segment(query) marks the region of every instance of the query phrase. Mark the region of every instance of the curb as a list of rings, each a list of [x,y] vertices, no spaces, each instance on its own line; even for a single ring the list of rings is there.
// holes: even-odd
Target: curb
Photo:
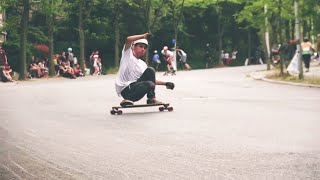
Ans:
[[[273,83],[288,85],[298,86],[307,87],[316,88],[320,88],[320,85],[308,84],[302,83],[298,83],[283,81],[276,80],[265,78],[265,74],[262,75],[262,73],[255,72],[251,72],[253,73],[250,73],[250,77],[251,77],[255,80],[259,80],[268,82]],[[260,74],[259,76],[256,74]]]

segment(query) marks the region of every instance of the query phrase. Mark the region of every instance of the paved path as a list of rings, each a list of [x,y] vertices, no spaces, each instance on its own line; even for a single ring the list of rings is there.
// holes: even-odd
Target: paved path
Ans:
[[[75,80],[63,79],[46,80],[0,85],[0,92],[0,171],[0,179],[200,179],[320,179],[320,120],[319,116],[320,98],[320,90],[316,88],[290,86],[256,81],[249,77],[250,72],[264,69],[265,65],[244,67],[198,70],[187,72],[178,72],[177,76],[164,77],[159,73],[157,77],[177,83],[174,91],[157,86],[157,96],[160,100],[171,103],[174,108],[174,112],[159,112],[157,108],[126,109],[122,116],[110,115],[111,106],[117,105],[122,100],[116,96],[114,88],[114,75],[80,78]]]

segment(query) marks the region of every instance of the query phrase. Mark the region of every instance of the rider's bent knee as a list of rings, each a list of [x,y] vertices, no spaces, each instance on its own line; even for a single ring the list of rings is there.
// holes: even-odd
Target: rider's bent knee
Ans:
[[[149,72],[147,73],[151,73],[155,74],[156,72],[154,68],[152,67],[148,67],[145,71]]]

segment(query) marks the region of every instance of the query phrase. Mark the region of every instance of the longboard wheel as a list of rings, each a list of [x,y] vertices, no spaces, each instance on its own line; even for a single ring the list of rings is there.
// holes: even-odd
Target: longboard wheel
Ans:
[[[122,115],[123,112],[120,110],[118,111],[118,115]]]
[[[113,115],[117,114],[116,113],[116,111],[112,110],[109,112]]]
[[[159,107],[159,111],[164,111],[164,107]]]
[[[173,107],[168,107],[168,111],[173,111]]]

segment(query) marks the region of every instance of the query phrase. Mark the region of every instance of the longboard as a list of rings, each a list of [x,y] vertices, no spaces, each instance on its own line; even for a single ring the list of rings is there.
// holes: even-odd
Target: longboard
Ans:
[[[159,109],[159,111],[165,111],[163,110],[173,111],[173,107],[168,106],[171,104],[167,103],[160,103],[158,104],[140,104],[132,105],[122,106],[124,107],[120,106],[115,106],[111,108],[113,109],[109,112],[113,115],[117,114],[120,115],[123,113],[121,109],[120,111],[119,109],[130,108],[147,107],[156,106],[160,106]]]

